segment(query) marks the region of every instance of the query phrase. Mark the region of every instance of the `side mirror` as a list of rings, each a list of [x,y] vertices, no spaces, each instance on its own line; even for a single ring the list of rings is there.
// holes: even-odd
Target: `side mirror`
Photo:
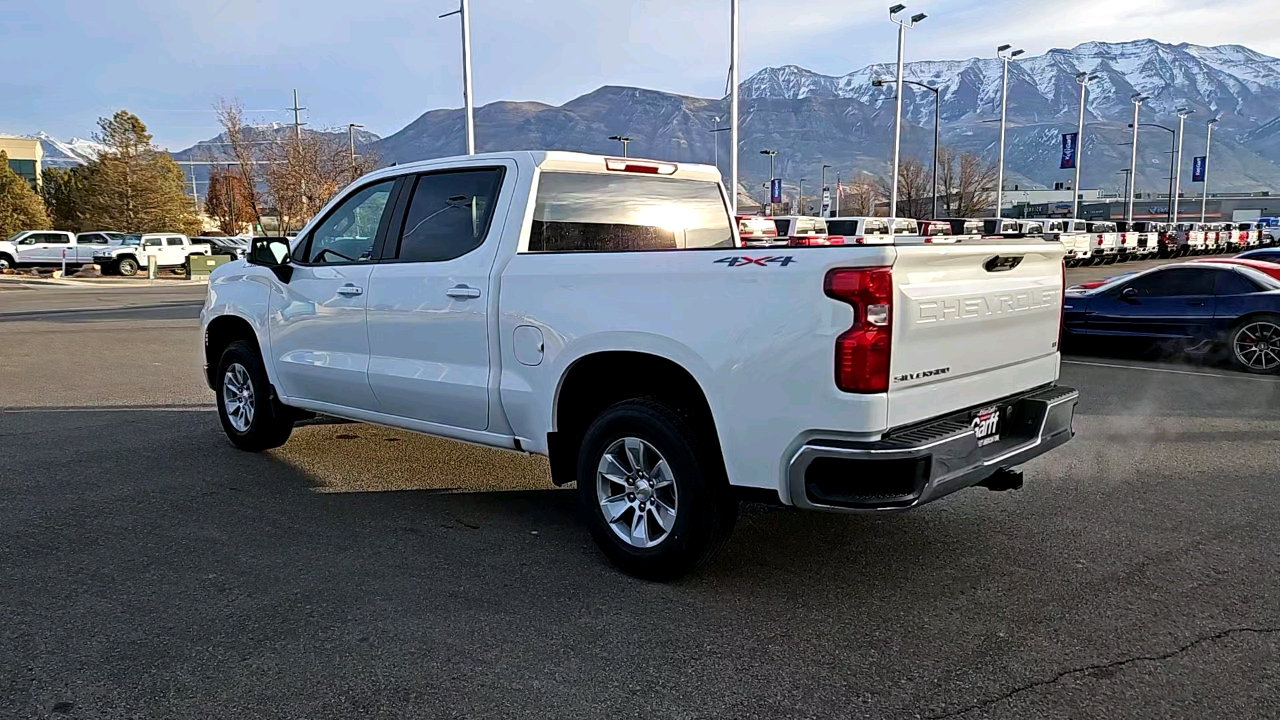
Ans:
[[[1121,292],[1120,297],[1127,300],[1132,299],[1136,299],[1138,295],[1138,291],[1134,288],[1130,287],[1125,287]]]
[[[290,261],[290,248],[286,238],[276,237],[262,237],[252,239],[248,255],[247,263],[270,268],[282,282],[288,283],[292,273],[292,267]]]

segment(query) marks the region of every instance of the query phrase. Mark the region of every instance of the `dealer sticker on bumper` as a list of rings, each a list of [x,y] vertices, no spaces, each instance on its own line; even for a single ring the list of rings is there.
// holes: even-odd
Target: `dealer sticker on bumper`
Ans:
[[[996,406],[976,411],[973,415],[971,426],[974,430],[978,446],[982,447],[998,441],[1000,437],[1000,423],[1001,417],[1000,408]]]

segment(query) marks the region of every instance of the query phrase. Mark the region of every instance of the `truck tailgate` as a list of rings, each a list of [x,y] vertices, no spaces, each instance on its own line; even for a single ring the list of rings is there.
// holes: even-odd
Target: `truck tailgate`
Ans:
[[[894,294],[893,338],[890,362],[889,427],[897,427],[965,408],[971,408],[1057,380],[1058,348],[1064,273],[1062,261],[1064,250],[1060,243],[1018,240],[938,246],[899,246],[893,268]]]

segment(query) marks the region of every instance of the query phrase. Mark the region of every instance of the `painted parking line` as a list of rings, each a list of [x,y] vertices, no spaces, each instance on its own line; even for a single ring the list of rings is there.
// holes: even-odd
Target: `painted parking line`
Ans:
[[[0,414],[62,413],[153,412],[214,412],[217,408],[213,404],[203,405],[151,406],[93,406],[59,407],[0,408]]]
[[[1133,370],[1143,370],[1153,372],[1194,376],[1238,380],[1256,381],[1274,384],[1280,382],[1280,378],[1262,377],[1243,374],[1229,374],[1213,373],[1146,366],[1073,360],[1063,360],[1062,364]]]

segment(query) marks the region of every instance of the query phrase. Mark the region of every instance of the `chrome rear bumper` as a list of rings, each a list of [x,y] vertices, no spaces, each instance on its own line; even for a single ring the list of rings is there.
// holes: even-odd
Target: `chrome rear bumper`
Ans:
[[[1003,408],[1001,440],[980,448],[967,410],[906,428],[890,431],[880,442],[864,443],[835,440],[812,440],[801,447],[789,461],[787,482],[791,504],[799,508],[843,512],[873,512],[909,509],[981,482],[1000,470],[1012,468],[1067,442],[1073,435],[1072,423],[1079,392],[1072,388],[1054,385],[988,404]]]

